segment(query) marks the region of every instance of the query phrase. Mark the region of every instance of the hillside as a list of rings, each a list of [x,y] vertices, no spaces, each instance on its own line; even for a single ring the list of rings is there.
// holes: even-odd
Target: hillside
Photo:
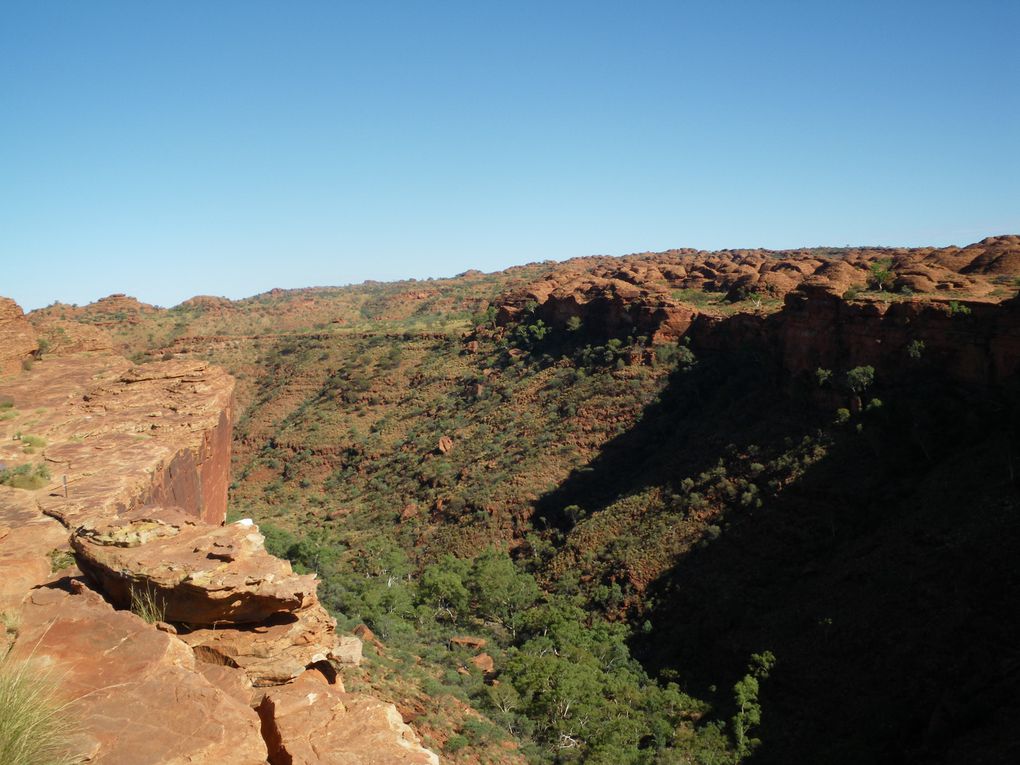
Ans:
[[[28,317],[50,349],[114,347],[137,361],[213,361],[237,378],[230,513],[256,519],[274,552],[322,578],[320,597],[344,630],[358,629],[367,645],[363,673],[344,682],[394,702],[425,740],[450,762],[1012,762],[1018,753],[1017,706],[1008,691],[1018,665],[1017,602],[1016,377],[1020,360],[1020,237],[1002,235],[963,248],[676,251],[578,259],[438,280],[271,292],[238,302],[202,296],[165,310],[117,294],[84,308],[55,304]]]

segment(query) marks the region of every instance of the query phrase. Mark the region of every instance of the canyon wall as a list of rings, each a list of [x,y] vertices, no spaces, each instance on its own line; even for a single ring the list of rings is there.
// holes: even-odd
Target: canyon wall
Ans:
[[[881,375],[896,376],[915,365],[936,365],[943,374],[964,385],[1000,387],[1011,382],[1020,370],[1020,300],[1013,298],[1000,303],[922,298],[892,302],[872,300],[848,301],[830,291],[805,287],[787,294],[783,311],[768,315],[742,314],[727,318],[699,315],[688,332],[695,350],[714,352],[765,351],[777,360],[790,380],[812,377],[819,368],[840,372],[859,366],[872,366]]]

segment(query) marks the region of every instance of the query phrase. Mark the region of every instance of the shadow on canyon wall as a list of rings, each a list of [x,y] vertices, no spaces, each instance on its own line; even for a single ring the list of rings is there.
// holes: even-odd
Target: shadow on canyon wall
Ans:
[[[762,692],[761,745],[752,762],[1004,763],[1020,761],[1020,594],[1020,499],[1017,470],[1020,389],[1013,383],[978,389],[953,381],[932,361],[878,371],[873,392],[883,400],[881,409],[832,431],[834,440],[826,455],[753,512],[728,511],[719,538],[689,550],[646,591],[651,631],[635,640],[634,651],[653,674],[672,670],[693,694],[717,700],[717,715],[728,718],[732,683],[744,674],[750,654],[771,649],[778,661]],[[785,374],[778,356],[760,344],[749,343],[726,352],[709,353],[689,372],[677,372],[660,398],[634,428],[608,443],[598,458],[538,502],[535,523],[570,529],[561,509],[575,503],[597,514],[618,498],[655,485],[667,486],[716,464],[728,444],[770,446],[813,433],[832,422],[836,400]]]

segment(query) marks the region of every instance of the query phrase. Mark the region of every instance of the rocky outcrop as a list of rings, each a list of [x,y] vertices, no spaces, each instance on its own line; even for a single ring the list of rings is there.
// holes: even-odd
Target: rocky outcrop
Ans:
[[[87,761],[115,765],[182,765],[200,763],[231,765],[258,765],[266,762],[267,750],[260,733],[260,718],[248,705],[221,690],[196,671],[195,655],[186,645],[128,612],[116,611],[95,592],[80,584],[59,583],[31,591],[20,612],[18,634],[11,660],[33,662],[37,672],[55,679],[66,706],[60,711],[79,730],[72,743],[73,753]]]
[[[11,299],[0,297],[0,375],[7,375],[21,371],[22,363],[31,357],[38,347],[36,333],[25,317],[21,308]]]
[[[758,347],[777,360],[789,380],[812,376],[818,368],[841,371],[860,366],[872,366],[882,375],[898,375],[920,364],[937,366],[943,374],[960,383],[976,387],[1003,386],[1020,375],[1020,299],[1014,298],[1000,303],[922,299],[892,302],[876,301],[847,301],[823,288],[806,286],[787,296],[783,311],[767,316],[744,314],[728,318],[700,317],[689,333],[696,351],[722,352]],[[919,358],[910,357],[911,348]]]
[[[394,706],[360,694],[348,694],[304,677],[294,683],[265,692],[258,709],[269,750],[269,762],[273,765],[377,765],[439,765],[439,757],[421,746],[410,727],[405,724]]]
[[[321,666],[333,675],[341,662],[340,644],[335,633],[335,620],[316,602],[308,607],[295,612],[280,612],[257,624],[218,624],[214,627],[190,629],[183,625],[179,633],[180,639],[192,647],[202,661],[242,668],[256,688],[287,683],[299,676],[309,667]]]
[[[579,320],[585,329],[586,335],[604,338],[646,335],[656,342],[663,342],[683,335],[695,314],[691,308],[673,300],[661,283],[651,282],[637,284],[620,277],[624,274],[615,273],[605,277],[589,273],[580,273],[561,280],[553,277],[506,297],[498,307],[497,321],[504,324],[527,317],[544,321],[548,325],[559,328],[565,327],[573,319]],[[643,279],[641,274],[626,274],[629,279]]]
[[[679,250],[614,258],[576,259],[563,263],[541,280],[507,294],[496,302],[497,322],[504,325],[518,321],[539,319],[559,330],[576,318],[592,338],[646,336],[656,343],[673,341],[687,333],[697,317],[721,318],[737,311],[760,313],[766,300],[776,311],[778,300],[802,288],[839,295],[875,285],[876,271],[889,273],[880,286],[900,293],[996,302],[1015,293],[1020,273],[1020,236],[999,236],[962,248],[856,248],[779,251],[757,250],[729,250],[714,252]]]
[[[96,326],[57,318],[48,318],[33,314],[29,318],[40,339],[46,342],[46,355],[65,355],[86,352],[97,352],[108,353],[113,351],[113,342],[108,332]]]
[[[233,412],[233,380],[224,372],[203,362],[160,362],[137,368],[125,359],[109,355],[78,355],[41,360],[30,373],[13,377],[2,386],[19,416],[0,422],[0,460],[11,466],[34,461],[11,436],[19,431],[45,441],[41,456],[49,467],[56,490],[42,494],[37,501],[43,511],[70,526],[114,516],[121,511],[150,503],[175,505],[208,522],[219,523],[225,519]]]
[[[146,507],[103,521],[90,521],[76,528],[70,539],[80,567],[99,583],[111,602],[123,608],[130,608],[132,593],[145,592],[160,604],[164,620],[195,625],[246,624],[262,622],[280,612],[292,613],[313,604],[316,586],[313,575],[295,575],[288,562],[266,554],[263,535],[251,523],[213,526],[200,522],[176,508]]]
[[[317,601],[314,577],[294,574],[289,564],[266,554],[258,528],[248,521],[224,526],[233,414],[233,379],[202,361],[172,361],[136,366],[121,358],[94,349],[75,353],[69,347],[0,382],[5,417],[0,420],[0,463],[9,468],[26,465],[34,479],[18,488],[0,485],[0,608],[19,626],[11,658],[57,677],[68,715],[80,732],[70,747],[89,762],[123,765],[218,763],[252,765],[269,761],[262,711],[268,692],[282,700],[288,693],[273,687],[310,674],[320,678],[324,708],[309,702],[300,713],[279,715],[272,762],[435,762],[434,756],[421,748],[410,729],[395,725],[393,705],[362,697],[346,697],[337,671],[360,660],[360,640],[335,635],[335,622]],[[280,747],[303,738],[316,741],[316,759],[282,759]],[[54,553],[64,554],[70,543],[80,566],[53,573]],[[125,609],[129,606],[160,621],[152,626]],[[341,698],[349,712],[339,716],[333,697]],[[387,759],[389,752],[425,759]]]

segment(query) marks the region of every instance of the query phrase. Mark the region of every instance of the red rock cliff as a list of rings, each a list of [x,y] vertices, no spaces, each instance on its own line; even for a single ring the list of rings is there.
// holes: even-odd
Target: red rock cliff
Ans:
[[[205,362],[163,362],[139,366],[107,353],[50,354],[23,371],[18,355],[36,346],[26,340],[9,358],[19,363],[0,383],[5,416],[0,422],[0,463],[8,469],[26,465],[33,480],[0,487],[0,608],[19,625],[9,660],[38,663],[57,674],[66,705],[62,712],[79,731],[69,746],[77,756],[96,763],[258,765],[285,763],[439,763],[388,703],[344,691],[341,670],[361,657],[357,638],[336,636],[335,623],[318,602],[314,577],[295,575],[288,563],[268,556],[257,528],[251,522],[225,525],[233,408],[233,379]],[[151,626],[127,609],[137,593],[145,594],[167,622]],[[68,550],[69,536],[78,565],[53,573],[50,553]],[[21,313],[2,302],[11,338],[24,336]]]
[[[813,374],[817,369],[844,370],[869,364],[882,374],[895,375],[908,366],[910,346],[916,344],[927,363],[937,365],[941,372],[960,383],[979,387],[1004,385],[1020,373],[1020,299],[1014,298],[1000,303],[923,299],[895,302],[873,301],[848,301],[823,289],[803,288],[787,295],[783,311],[767,316],[744,314],[726,318],[700,316],[689,333],[697,349],[726,352],[749,347],[763,348],[780,360],[784,372],[791,378]]]

